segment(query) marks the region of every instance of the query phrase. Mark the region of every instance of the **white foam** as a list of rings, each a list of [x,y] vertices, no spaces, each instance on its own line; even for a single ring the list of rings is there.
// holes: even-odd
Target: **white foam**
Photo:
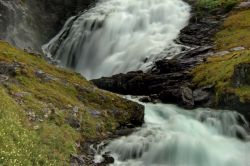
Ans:
[[[177,38],[180,31],[187,23],[189,16],[189,6],[180,0],[100,0],[95,7],[91,9],[77,18],[72,25],[66,24],[60,33],[68,32],[67,36],[57,49],[56,53],[50,53],[60,39],[61,34],[57,35],[51,42],[43,47],[46,54],[60,60],[62,65],[70,67],[81,73],[88,78],[95,78],[103,76],[108,76],[119,73],[122,73],[134,70],[146,70],[153,61],[158,58],[164,56],[161,52],[167,49],[169,54],[169,58],[180,52],[180,47],[172,41]]]
[[[250,160],[248,156],[250,153],[250,142],[241,141],[237,138],[237,134],[241,134],[244,139],[249,139],[249,136],[244,128],[239,125],[239,119],[247,128],[247,124],[242,116],[236,112],[222,111],[215,111],[204,109],[200,109],[189,111],[171,105],[155,104],[157,105],[147,104],[145,106],[146,111],[145,116],[146,123],[141,130],[127,137],[123,137],[111,142],[103,152],[110,152],[115,159],[114,166],[249,166]]]

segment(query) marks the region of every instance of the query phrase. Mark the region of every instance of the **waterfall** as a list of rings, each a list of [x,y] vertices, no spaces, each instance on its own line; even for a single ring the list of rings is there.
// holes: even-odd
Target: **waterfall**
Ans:
[[[43,50],[47,56],[59,61],[62,66],[70,67],[79,72],[89,79],[101,77],[134,70],[147,70],[157,58],[171,58],[175,55],[181,52],[182,46],[178,45],[174,42],[183,27],[185,26],[190,15],[190,9],[188,5],[180,0],[99,0],[95,7],[77,16],[72,17],[68,20],[63,28],[49,43],[43,46]],[[247,130],[249,129],[248,124],[242,116],[236,112],[224,111],[218,111],[206,109],[200,109],[188,111],[172,105],[154,104],[145,104],[145,122],[144,126],[134,133],[128,136],[120,138],[110,142],[101,153],[96,153],[96,162],[100,162],[102,154],[109,152],[115,159],[114,166],[249,166],[250,160],[249,156],[250,152],[250,137]]]
[[[173,105],[155,104],[145,104],[145,125],[138,131],[129,136],[120,138],[111,142],[102,153],[110,152],[115,159],[114,166],[249,166],[250,160],[249,156],[250,152],[250,139],[250,135],[247,134],[248,125],[243,116],[235,112],[225,111],[219,111],[204,109],[200,109],[189,111],[179,108]],[[100,155],[96,155],[97,159],[100,159]],[[239,137],[244,140],[245,141],[240,140]]]
[[[59,34],[47,44],[43,46],[44,53],[48,56],[59,61],[61,65],[72,68],[90,79],[136,70],[147,70],[155,59],[165,57],[170,58],[181,51],[181,47],[172,41],[177,38],[180,31],[187,23],[190,9],[188,5],[180,0],[99,0],[96,6],[78,16],[72,17],[69,19]],[[160,54],[167,50],[168,54]]]

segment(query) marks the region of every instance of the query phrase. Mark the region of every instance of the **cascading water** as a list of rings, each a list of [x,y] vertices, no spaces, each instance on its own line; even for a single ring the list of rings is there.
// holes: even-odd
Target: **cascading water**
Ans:
[[[248,124],[241,115],[235,112],[225,111],[213,111],[205,109],[199,109],[190,111],[184,110],[172,105],[154,104],[145,104],[145,124],[140,130],[129,136],[121,138],[111,142],[104,150],[102,153],[111,152],[111,154],[115,159],[114,166],[250,166],[250,160],[249,156],[250,152],[250,141],[250,134],[249,136],[244,128],[248,128]],[[96,159],[100,159],[100,155],[96,155]],[[246,141],[239,140],[239,137],[244,140]]]
[[[49,56],[60,61],[62,65],[73,68],[89,79],[97,78],[103,76],[110,76],[114,74],[126,72],[134,70],[146,70],[152,62],[156,59],[163,56],[161,52],[168,49],[168,59],[181,51],[181,47],[174,43],[173,40],[176,39],[180,31],[186,24],[189,17],[189,6],[180,0],[99,0],[95,7],[80,15],[70,18],[60,33],[47,44],[43,48],[44,52]]]
[[[185,25],[189,17],[189,6],[180,0],[99,0],[95,7],[78,16],[71,17],[66,23],[60,33],[47,44],[43,46],[44,52],[50,57],[60,61],[62,65],[72,68],[81,73],[89,79],[104,76],[109,76],[116,73],[125,72],[132,70],[145,69],[157,58],[162,58],[163,54],[159,53],[166,51],[164,55],[170,58],[181,51],[181,47],[172,41],[177,38],[180,31]],[[212,111],[203,109],[199,109],[191,111],[184,110],[172,105],[152,104],[145,104],[145,125],[138,131],[129,136],[120,138],[111,142],[102,152],[96,155],[96,161],[101,160],[101,154],[109,151],[115,159],[114,166],[250,166],[250,159],[248,155],[250,154],[250,137],[246,130],[249,126],[242,116],[235,112],[223,111]]]

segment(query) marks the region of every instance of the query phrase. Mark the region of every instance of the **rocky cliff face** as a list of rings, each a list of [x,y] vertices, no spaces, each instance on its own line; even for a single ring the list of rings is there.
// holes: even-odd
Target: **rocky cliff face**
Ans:
[[[0,39],[5,40],[13,45],[18,47],[24,49],[32,50],[37,52],[41,52],[41,45],[45,43],[60,30],[66,19],[75,14],[79,12],[87,9],[95,0],[0,0]]]

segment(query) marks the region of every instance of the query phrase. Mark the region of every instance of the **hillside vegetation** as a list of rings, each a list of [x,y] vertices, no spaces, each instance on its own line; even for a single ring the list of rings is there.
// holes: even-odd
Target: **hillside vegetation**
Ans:
[[[224,9],[225,11],[226,12],[231,10],[236,4],[240,2],[240,0],[197,0],[197,7],[200,11],[201,12],[212,12],[217,9],[220,8],[220,9]]]
[[[220,30],[216,35],[214,39],[215,43],[215,47],[217,53],[207,59],[206,62],[196,67],[193,71],[193,82],[200,87],[200,86],[211,85],[215,85],[216,99],[216,105],[220,105],[221,101],[230,100],[233,98],[238,98],[237,103],[241,103],[242,105],[238,107],[238,105],[234,103],[231,103],[235,108],[242,109],[244,105],[249,107],[250,99],[250,81],[249,77],[250,75],[250,71],[249,67],[250,63],[250,9],[246,8],[242,9],[233,10],[230,14],[226,19],[223,25]],[[231,97],[227,97],[229,93]]]
[[[143,107],[135,103],[122,98],[114,94],[98,89],[82,77],[81,75],[68,70],[61,69],[49,64],[39,56],[15,48],[4,42],[0,42],[0,123],[1,127],[0,132],[0,165],[21,165],[25,166],[42,165],[69,165],[70,154],[75,154],[79,152],[79,147],[89,140],[101,140],[109,137],[118,128],[127,124],[140,125],[143,121]]]

